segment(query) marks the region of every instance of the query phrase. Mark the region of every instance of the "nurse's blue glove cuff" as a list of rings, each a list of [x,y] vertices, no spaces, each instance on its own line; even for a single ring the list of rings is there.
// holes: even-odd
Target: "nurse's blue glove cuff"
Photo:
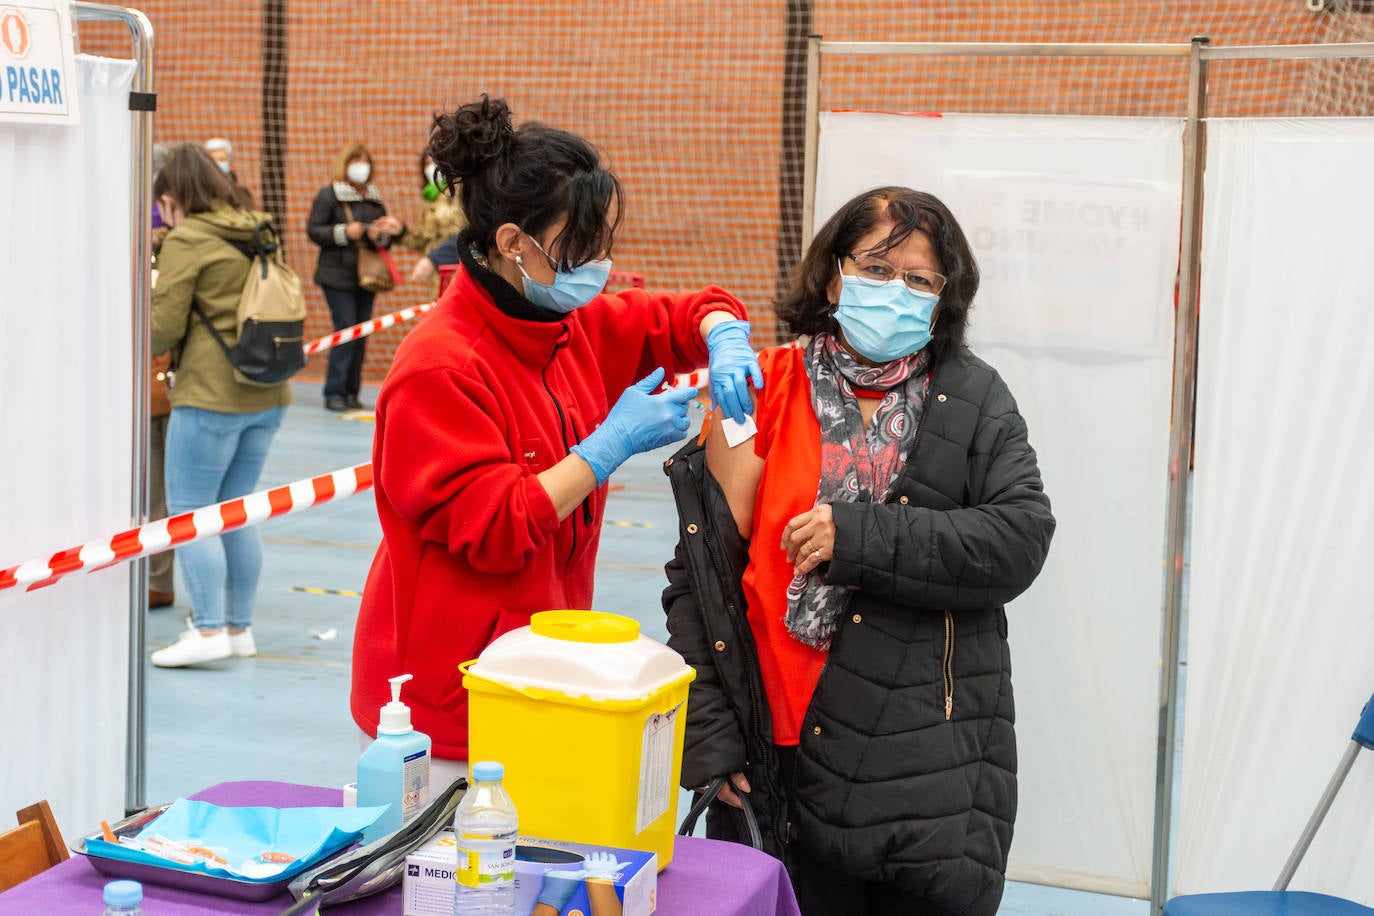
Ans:
[[[663,382],[664,370],[661,366],[645,378],[625,390],[599,428],[570,449],[588,463],[596,477],[598,486],[604,485],[609,476],[631,455],[650,450],[681,440],[690,426],[687,411],[697,392],[695,388],[671,389],[657,396],[652,393]]]
[[[543,877],[540,893],[535,904],[545,904],[560,913],[583,882],[584,871],[557,870],[546,872]]]
[[[749,391],[751,380],[755,389],[763,389],[764,381],[759,363],[749,344],[750,323],[744,320],[718,322],[708,333],[706,341],[709,355],[709,382],[713,401],[732,421],[741,422],[753,411],[753,401]]]

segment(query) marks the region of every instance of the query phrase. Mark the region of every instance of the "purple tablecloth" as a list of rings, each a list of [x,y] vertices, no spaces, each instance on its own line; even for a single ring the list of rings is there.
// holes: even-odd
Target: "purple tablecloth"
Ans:
[[[748,847],[692,837],[677,838],[672,864],[658,876],[657,916],[800,916],[791,886],[781,863]],[[110,879],[94,870],[82,855],[73,858],[0,895],[0,913],[87,916],[100,911],[103,885]],[[274,782],[250,781],[222,783],[190,797],[224,806],[259,805],[278,807],[341,805],[341,790]],[[189,916],[193,914],[278,914],[292,902],[288,892],[263,903],[251,903],[144,884],[144,916]],[[400,886],[383,894],[324,911],[345,916],[399,916],[403,911]]]

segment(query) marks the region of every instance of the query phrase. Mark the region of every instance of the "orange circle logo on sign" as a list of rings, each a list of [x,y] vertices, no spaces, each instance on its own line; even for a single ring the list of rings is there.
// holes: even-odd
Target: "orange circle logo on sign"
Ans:
[[[0,13],[0,42],[12,57],[22,59],[27,55],[32,45],[28,24],[19,11],[11,8]]]

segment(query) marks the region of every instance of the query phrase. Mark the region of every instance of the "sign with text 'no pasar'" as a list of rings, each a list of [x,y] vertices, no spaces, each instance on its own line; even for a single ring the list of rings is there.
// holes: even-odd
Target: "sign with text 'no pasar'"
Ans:
[[[0,122],[42,123],[75,125],[79,123],[79,97],[74,59],[74,32],[67,0],[23,0],[16,2],[0,2]]]

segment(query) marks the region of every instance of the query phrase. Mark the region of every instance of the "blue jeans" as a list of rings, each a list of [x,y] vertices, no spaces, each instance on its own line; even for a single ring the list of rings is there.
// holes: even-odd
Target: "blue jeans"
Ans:
[[[272,439],[280,425],[286,409],[281,407],[242,415],[185,407],[173,407],[168,427],[165,460],[168,513],[173,516],[251,493],[256,486]],[[176,548],[184,581],[190,593],[193,622],[201,630],[249,627],[261,568],[260,535],[252,525]]]
[[[357,397],[360,390],[362,373],[366,352],[366,337],[333,348],[329,351],[325,386],[323,391],[324,397]],[[321,287],[330,310],[333,326],[336,331],[369,320],[372,315],[375,293],[359,288],[347,289]]]

